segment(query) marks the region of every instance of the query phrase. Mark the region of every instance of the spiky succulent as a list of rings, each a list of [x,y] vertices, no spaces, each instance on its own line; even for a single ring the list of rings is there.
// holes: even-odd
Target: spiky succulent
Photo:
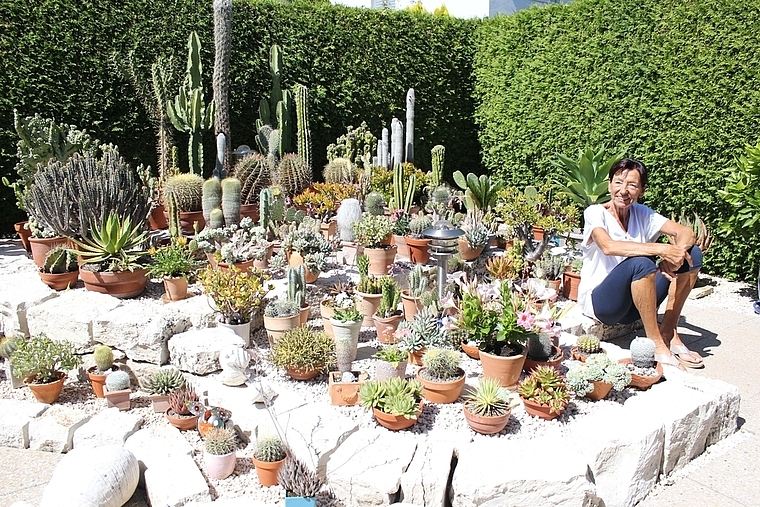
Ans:
[[[57,274],[72,272],[78,269],[77,260],[77,255],[71,250],[63,246],[56,246],[49,251],[46,255],[42,270],[44,273]]]
[[[555,413],[559,414],[570,399],[570,394],[566,382],[558,372],[552,368],[547,366],[539,366],[533,370],[529,376],[518,385],[518,393],[522,398],[542,404],[550,407],[550,413]]]
[[[364,382],[361,387],[359,393],[360,404],[367,410],[374,408],[392,415],[415,419],[419,409],[419,403],[422,399],[422,385],[415,379],[402,379],[397,376],[380,381],[372,380]]]
[[[175,194],[178,206],[180,211],[185,212],[200,211],[202,208],[202,203],[203,187],[204,181],[202,177],[196,174],[178,174],[167,179],[164,184],[164,194]]]
[[[264,313],[266,317],[276,318],[281,317],[290,317],[300,313],[300,307],[297,302],[284,299],[276,299],[269,302],[265,308]]]
[[[159,370],[144,381],[142,385],[143,389],[151,394],[164,395],[168,395],[180,388],[185,386],[186,382],[185,378],[181,372],[175,368],[164,368]]]
[[[209,454],[216,455],[225,455],[233,452],[236,448],[236,435],[234,429],[220,428],[212,428],[206,435],[204,439],[204,448]]]
[[[510,408],[510,393],[506,388],[502,387],[497,379],[486,377],[480,380],[480,384],[469,394],[465,396],[465,407],[472,413],[479,416],[488,417],[494,417],[503,415],[509,412]]]
[[[364,203],[364,207],[367,212],[372,215],[378,216],[384,214],[385,200],[382,194],[378,192],[372,192],[366,196]]]
[[[191,413],[188,407],[190,403],[198,402],[199,398],[192,385],[186,384],[186,385],[174,391],[169,395],[169,399],[168,401],[170,409],[175,413],[179,415],[188,415]]]
[[[258,439],[256,443],[256,449],[254,455],[257,460],[265,462],[274,462],[282,460],[286,457],[286,452],[282,442],[277,436],[266,436]]]
[[[422,357],[422,361],[429,379],[434,381],[445,382],[462,377],[463,372],[459,366],[461,357],[459,353],[453,350],[441,348],[428,348]]]
[[[17,348],[20,338],[16,337],[0,337],[0,357],[6,358],[6,359],[10,358]]]
[[[428,283],[428,279],[422,264],[416,264],[410,271],[408,276],[409,286],[409,292],[412,297],[420,297],[426,290]]]
[[[592,335],[585,334],[578,337],[576,344],[578,351],[587,354],[595,354],[601,352],[600,340],[596,337]]]
[[[278,482],[285,490],[294,496],[307,497],[316,497],[322,486],[322,481],[315,472],[311,470],[301,460],[291,455],[285,462],[278,472]]]
[[[410,236],[420,237],[424,236],[424,231],[430,228],[432,224],[432,217],[429,215],[418,215],[410,220],[409,225]]]
[[[469,227],[464,229],[464,236],[470,248],[476,249],[487,246],[489,240],[489,230],[482,222],[478,222]]]
[[[400,348],[411,353],[415,352],[427,347],[446,346],[448,342],[446,331],[439,324],[437,315],[434,314],[429,307],[424,307],[415,314],[414,318],[410,321],[401,322],[399,329],[403,330],[399,333],[403,337],[399,343]]]

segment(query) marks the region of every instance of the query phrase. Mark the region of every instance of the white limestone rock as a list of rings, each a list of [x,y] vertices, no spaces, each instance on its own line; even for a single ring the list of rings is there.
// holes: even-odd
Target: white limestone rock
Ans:
[[[143,420],[140,415],[120,411],[117,407],[112,407],[97,414],[86,423],[77,429],[74,434],[73,444],[75,449],[84,447],[89,448],[110,445],[123,445],[125,441],[141,427]]]
[[[627,410],[619,406],[609,406],[596,411],[575,423],[566,440],[587,460],[592,473],[598,496],[603,500],[606,507],[631,507],[636,504],[650,492],[658,480],[664,447],[664,428],[657,418],[649,414]]]
[[[559,321],[562,326],[563,331],[578,336],[585,334],[590,334],[596,336],[601,340],[610,340],[626,336],[637,330],[642,328],[642,324],[640,320],[630,324],[611,325],[606,325],[583,314],[581,308],[576,304]]]
[[[31,402],[16,400],[0,399],[0,447],[25,448],[29,448],[29,424],[32,419],[41,415],[50,407],[50,405],[36,402]]]
[[[191,456],[181,455],[175,455],[161,462],[157,462],[145,471],[145,489],[150,505],[165,507],[181,507],[192,501],[204,503],[211,502],[211,496],[205,479]]]
[[[120,507],[128,501],[137,487],[139,475],[137,460],[131,452],[117,445],[110,445],[96,448],[76,448],[65,455],[59,463],[43,494],[40,507]]]
[[[238,497],[240,498],[226,499],[217,498],[214,502],[214,507],[271,507],[272,504],[251,498],[245,497]],[[192,502],[186,503],[184,507],[208,507],[208,503],[193,501]]]
[[[189,319],[192,328],[201,329],[216,326],[216,314],[209,302],[209,298],[204,295],[198,295],[182,300],[169,303],[165,305],[167,309],[177,313],[178,316]]]
[[[243,346],[243,340],[231,330],[226,328],[208,328],[204,329],[193,329],[173,336],[169,341],[170,363],[183,371],[203,375],[217,371],[221,369],[218,359],[221,350],[234,345]]]
[[[122,304],[120,300],[108,295],[90,291],[62,291],[59,296],[32,307],[27,312],[28,327],[31,335],[43,333],[56,340],[68,340],[75,346],[76,352],[80,354],[92,352],[96,344],[92,337],[92,324],[100,316],[116,308]]]
[[[129,359],[148,362],[159,365],[167,363],[169,357],[168,340],[174,335],[185,331],[191,327],[190,317],[181,317],[177,312],[162,306],[152,306],[148,308],[139,301],[128,301],[120,306],[98,316],[92,323],[92,334],[95,341],[108,345],[124,352]]]
[[[528,441],[517,441],[480,439],[459,450],[459,459],[453,475],[450,493],[453,507],[490,507],[534,505],[545,507],[587,507],[601,505],[595,486],[591,481],[586,460],[562,439],[542,437]]]
[[[689,375],[682,379],[683,385],[711,396],[715,399],[716,411],[715,423],[708,434],[706,445],[710,446],[738,431],[737,423],[741,400],[739,388],[723,381],[694,375]]]
[[[76,430],[91,418],[84,410],[65,405],[55,404],[38,417],[31,420],[29,426],[30,448],[34,450],[63,453],[73,449],[73,437]]]
[[[21,334],[29,336],[29,330],[27,322],[27,311],[34,306],[58,297],[59,293],[51,289],[40,280],[33,262],[28,260],[32,270],[8,274],[0,275],[0,320],[6,333],[10,335]],[[2,273],[11,273],[7,270],[3,269]],[[0,259],[7,259],[3,255]]]
[[[173,426],[167,424],[158,426],[150,426],[139,430],[127,438],[124,447],[133,453],[137,459],[140,467],[140,486],[145,488],[144,476],[146,469],[161,464],[165,460],[174,456],[191,456],[194,450],[187,439],[183,437],[178,429]]]
[[[667,475],[681,468],[705,450],[708,436],[715,426],[718,399],[707,394],[685,386],[677,381],[669,381],[655,385],[640,395],[628,399],[624,406],[628,414],[652,414],[664,425],[664,455],[661,473]]]
[[[376,505],[389,505],[394,499],[399,489],[401,477],[411,462],[417,446],[417,435],[364,428],[352,433],[328,458],[326,472],[336,496],[349,505],[371,506]]]
[[[444,507],[446,499],[448,479],[450,474],[452,459],[455,453],[455,445],[452,440],[445,440],[436,436],[418,442],[414,456],[408,468],[401,477],[400,485],[403,501],[428,507]]]

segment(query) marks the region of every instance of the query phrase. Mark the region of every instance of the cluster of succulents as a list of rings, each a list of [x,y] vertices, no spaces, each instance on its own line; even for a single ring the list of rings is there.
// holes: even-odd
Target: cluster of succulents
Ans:
[[[599,381],[611,384],[615,390],[619,391],[625,388],[631,381],[631,376],[630,372],[625,365],[612,360],[605,354],[592,354],[584,362],[573,368],[567,374],[567,383],[570,389],[579,397],[584,396],[592,391],[594,387],[592,382]]]
[[[300,307],[297,302],[285,299],[274,299],[268,303],[264,310],[264,316],[272,318],[290,317],[300,313]]]
[[[422,362],[425,368],[424,371],[427,379],[438,382],[445,382],[462,377],[464,371],[459,367],[461,356],[459,352],[449,349],[433,347],[427,349],[422,358]]]
[[[142,383],[142,388],[147,392],[151,394],[164,395],[168,395],[186,385],[186,381],[184,376],[177,368],[162,368],[152,375],[146,378]]]
[[[540,404],[549,406],[551,413],[560,414],[570,399],[570,392],[567,384],[561,375],[553,368],[541,365],[534,369],[529,376],[518,385],[518,393],[523,398]]]
[[[177,415],[190,415],[191,413],[189,405],[200,400],[192,385],[186,384],[186,385],[171,392],[168,401],[170,409]]]
[[[374,408],[390,415],[401,416],[411,419],[416,418],[419,408],[419,404],[422,399],[423,386],[416,380],[394,377],[381,381],[372,380],[364,382],[359,392],[360,404],[368,410]]]

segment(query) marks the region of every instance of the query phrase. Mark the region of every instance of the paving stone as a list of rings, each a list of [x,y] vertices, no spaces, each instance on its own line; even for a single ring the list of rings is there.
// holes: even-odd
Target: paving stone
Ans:
[[[62,453],[67,452],[73,448],[73,437],[76,430],[90,419],[89,415],[83,410],[71,406],[55,404],[39,416],[31,420],[29,426],[30,448],[35,450]]]
[[[27,311],[31,308],[59,296],[59,292],[52,290],[40,280],[33,262],[28,260],[33,271],[26,271],[0,275],[0,320],[6,333],[10,335],[21,334],[28,336],[29,332],[27,320]],[[2,273],[10,273],[5,268]],[[0,255],[0,259],[6,258]],[[20,263],[25,266],[26,262]]]
[[[221,369],[218,360],[221,350],[231,345],[245,346],[243,340],[228,328],[193,329],[173,336],[169,341],[170,363],[183,371],[203,375],[217,371]]]
[[[709,446],[731,435],[737,431],[737,421],[739,414],[741,399],[739,388],[723,381],[694,375],[687,375],[679,380],[687,387],[694,389],[714,398],[716,410],[715,423],[708,434],[706,445]]]
[[[192,501],[204,503],[211,502],[211,497],[207,483],[192,457],[184,455],[175,455],[148,468],[145,472],[145,488],[151,506],[172,507],[180,507]]]
[[[175,456],[192,456],[194,449],[178,429],[170,425],[164,425],[147,427],[139,430],[127,438],[123,446],[133,453],[137,459],[140,467],[140,487],[145,488],[145,469],[163,464],[166,459]]]
[[[50,407],[50,405],[41,403],[16,400],[0,399],[0,447],[8,447],[24,449],[29,447],[29,424],[32,419],[41,415]]]
[[[84,447],[89,448],[110,445],[123,445],[127,439],[139,429],[143,422],[142,416],[121,411],[117,408],[113,407],[100,412],[75,431],[73,443],[74,448]]]
[[[444,507],[446,501],[448,480],[450,475],[452,459],[455,453],[454,435],[451,439],[446,439],[436,436],[418,442],[414,456],[409,466],[401,477],[400,488],[404,501],[428,507]]]

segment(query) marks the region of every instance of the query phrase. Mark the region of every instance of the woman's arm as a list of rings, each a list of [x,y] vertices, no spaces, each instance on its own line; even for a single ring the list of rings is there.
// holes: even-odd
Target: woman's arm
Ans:
[[[630,241],[618,241],[612,240],[607,231],[602,227],[595,227],[591,233],[592,239],[599,247],[605,255],[612,256],[632,257],[637,256],[657,256],[662,257],[666,250],[664,247],[671,246],[666,244],[654,243],[642,243]]]

